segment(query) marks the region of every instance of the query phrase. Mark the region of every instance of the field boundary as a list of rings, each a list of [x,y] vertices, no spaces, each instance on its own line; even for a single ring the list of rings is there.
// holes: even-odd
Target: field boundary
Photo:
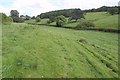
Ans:
[[[118,29],[119,30],[115,29],[111,29],[99,28],[84,28],[72,27],[68,27],[62,26],[64,27],[58,27],[59,28],[74,29],[75,30],[87,30],[98,31],[105,32],[116,33],[120,33],[120,30]],[[36,25],[41,25],[53,27],[56,27],[55,25],[42,24],[37,24],[29,23],[27,24]]]

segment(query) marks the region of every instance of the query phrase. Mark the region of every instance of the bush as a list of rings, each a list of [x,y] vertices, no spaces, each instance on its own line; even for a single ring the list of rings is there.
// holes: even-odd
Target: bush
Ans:
[[[94,23],[91,22],[87,20],[83,19],[81,19],[79,23],[76,27],[81,28],[86,28],[91,27],[95,27]]]
[[[14,22],[19,23],[25,22],[24,21],[24,19],[22,18],[16,17],[12,17]]]
[[[62,15],[57,17],[56,18],[56,25],[57,27],[61,27],[65,24],[66,20],[66,18]]]
[[[0,21],[1,19],[0,23],[5,24],[9,24],[13,22],[12,18],[7,16],[6,14],[2,13],[0,13],[0,19],[1,17]]]
[[[55,21],[55,17],[54,16],[50,16],[49,19],[50,22],[54,22]]]
[[[19,23],[21,23],[25,21],[23,18],[19,18]]]
[[[50,24],[52,22],[49,20],[47,20],[47,24]]]
[[[119,13],[118,8],[110,8],[109,10],[108,8],[108,13],[112,15],[117,14]]]
[[[40,22],[41,20],[38,16],[36,19],[36,22]]]

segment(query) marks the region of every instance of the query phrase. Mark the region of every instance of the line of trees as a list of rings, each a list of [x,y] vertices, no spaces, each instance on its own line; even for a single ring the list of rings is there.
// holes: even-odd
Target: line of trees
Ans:
[[[42,13],[39,15],[37,15],[37,19],[38,17],[42,19],[46,18],[49,19],[47,22],[49,24],[52,22],[56,22],[56,26],[59,27],[61,27],[67,22],[66,18],[69,18],[69,20],[76,20],[77,21],[79,19],[84,18],[83,11],[80,9],[66,9],[62,10],[59,10],[47,12],[46,13]]]
[[[16,10],[11,10],[10,13],[11,18],[12,16],[13,22],[15,22],[20,23],[26,21],[24,20],[28,20],[32,18],[31,17],[27,15],[23,16],[25,15],[20,15],[19,17],[19,12]]]
[[[107,12],[111,14],[111,15],[118,14],[120,13],[120,6],[116,6],[110,7],[106,6],[102,6],[102,7],[95,9],[96,8],[85,10],[82,11],[86,13],[89,12]]]
[[[52,11],[44,13],[42,13],[39,15],[36,16],[41,18],[41,19],[45,18],[49,18],[52,22],[55,20],[55,17],[62,15],[66,17],[71,17],[71,19],[75,19],[76,20],[82,18],[84,18],[83,11],[80,9],[63,9],[65,10],[60,10]]]

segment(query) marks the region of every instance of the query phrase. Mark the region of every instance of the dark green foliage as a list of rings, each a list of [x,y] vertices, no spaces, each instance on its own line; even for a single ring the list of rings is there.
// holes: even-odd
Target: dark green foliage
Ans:
[[[18,21],[18,23],[21,23],[25,21],[23,18],[19,18]]]
[[[38,16],[36,19],[36,22],[40,22],[41,20]]]
[[[25,16],[24,15],[20,15],[20,19],[21,18],[25,20]]]
[[[54,16],[50,16],[49,18],[50,22],[54,22],[55,21],[55,17]]]
[[[52,11],[44,13],[42,13],[36,17],[40,17],[41,19],[45,18],[49,18],[50,20],[54,21],[54,18],[58,16],[62,15],[66,17],[72,17],[73,19],[77,19],[84,18],[83,13],[81,10],[82,9],[63,9],[65,10],[60,10]]]
[[[24,17],[22,14],[19,18],[19,12],[16,10],[12,10],[11,9],[10,14],[13,20],[13,22],[21,23],[24,22],[23,16]]]
[[[50,24],[52,22],[49,20],[47,20],[47,24]]]
[[[105,12],[110,10],[108,9],[117,8],[118,9],[120,7],[116,6],[110,7],[106,6],[102,6],[102,7],[95,9],[94,7],[93,9],[83,10],[83,12]]]
[[[31,17],[27,15],[25,16],[25,20],[27,20],[31,19]]]
[[[22,18],[16,17],[12,17],[14,22],[19,23],[25,22],[24,21],[24,19]]]
[[[57,17],[56,18],[56,25],[57,27],[61,27],[65,24],[66,20],[66,18],[62,15]]]
[[[35,19],[37,17],[34,16],[30,19]]]
[[[11,16],[13,20],[13,22],[17,22],[18,24],[19,20],[19,17],[12,16],[14,17]]]
[[[108,13],[112,14],[110,15],[118,14],[118,8],[110,8],[109,10],[108,8]]]
[[[73,19],[77,21],[79,19],[84,18],[83,12],[79,9],[75,9],[72,13],[71,11],[70,17],[71,15],[71,19]]]
[[[11,10],[10,13],[11,17],[19,17],[19,12],[16,10]]]
[[[70,16],[68,19],[68,23],[70,23],[72,19]]]
[[[11,9],[10,14],[14,22],[19,22],[19,12],[16,10],[12,10]]]
[[[86,28],[91,27],[95,27],[95,25],[91,22],[87,20],[83,19],[81,20],[80,20],[79,24],[75,27],[82,28]]]
[[[20,15],[20,18],[24,18],[25,16],[24,15]]]
[[[12,18],[7,16],[6,14],[2,13],[0,13],[0,19],[1,17],[0,21],[1,19],[0,23],[5,24],[9,24],[13,22]]]

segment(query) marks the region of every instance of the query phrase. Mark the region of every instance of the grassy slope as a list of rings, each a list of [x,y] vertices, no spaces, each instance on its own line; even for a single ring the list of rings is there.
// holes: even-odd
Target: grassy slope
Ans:
[[[118,29],[118,15],[111,15],[105,12],[90,12],[92,13],[87,13],[85,16],[86,19],[93,22],[94,23],[96,28],[100,28],[113,29]],[[49,19],[41,19],[41,22],[36,23],[35,20],[31,20],[25,21],[25,23],[29,23],[42,24],[47,24],[47,20]],[[77,22],[73,21],[70,23],[65,24],[67,25],[63,25],[66,27],[76,27],[76,26],[79,22],[80,21]],[[50,25],[56,25],[54,21],[53,23],[50,23]]]
[[[87,20],[93,21],[95,23],[96,27],[103,28],[109,28],[114,29],[118,29],[118,15],[111,15],[105,12],[98,12],[96,13],[87,13],[87,15],[85,16]]]
[[[91,77],[117,77],[117,61],[118,57],[117,53],[118,53],[118,34],[99,32],[85,31],[81,31],[58,28],[53,27],[41,26],[32,26],[24,24],[15,24],[13,25],[3,25],[3,77],[33,77],[48,77],[46,78],[55,77],[82,77],[80,78],[86,77],[90,78]],[[78,41],[83,39],[83,42]]]
[[[31,20],[26,20],[25,23],[34,24],[47,24],[47,20],[49,19],[41,19],[41,21],[40,22],[36,22],[35,19],[29,19]]]
[[[96,28],[107,28],[114,29],[118,29],[118,15],[111,15],[105,12],[90,12],[92,13],[87,13],[85,16],[86,19],[93,22],[94,23]],[[71,23],[64,26],[74,27],[79,23],[77,22],[78,23],[74,22],[76,23]]]

